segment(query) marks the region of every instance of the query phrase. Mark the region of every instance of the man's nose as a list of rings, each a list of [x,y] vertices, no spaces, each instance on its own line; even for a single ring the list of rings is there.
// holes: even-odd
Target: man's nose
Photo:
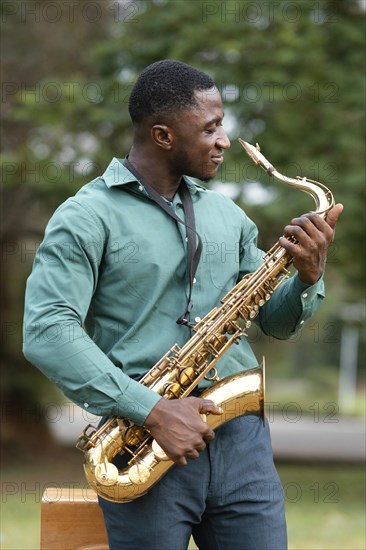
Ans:
[[[230,148],[231,144],[231,143],[223,127],[220,128],[221,131],[219,136],[218,137],[217,142],[217,146],[222,149],[226,149]]]

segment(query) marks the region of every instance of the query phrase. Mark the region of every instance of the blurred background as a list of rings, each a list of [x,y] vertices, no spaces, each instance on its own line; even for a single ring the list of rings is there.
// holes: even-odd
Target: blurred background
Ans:
[[[82,471],[82,455],[72,447],[78,434],[91,419],[70,403],[33,367],[26,362],[21,353],[24,286],[47,222],[57,205],[103,171],[113,156],[122,157],[130,150],[131,132],[127,105],[129,93],[139,72],[147,65],[162,58],[180,59],[212,75],[223,97],[225,112],[224,126],[233,144],[211,187],[232,197],[259,226],[261,248],[268,250],[291,218],[314,207],[311,199],[269,178],[248,160],[236,138],[260,144],[262,153],[286,176],[304,175],[324,183],[345,207],[330,254],[325,278],[327,297],[323,307],[293,340],[280,343],[253,330],[249,337],[259,358],[267,356],[267,412],[272,431],[275,458],[286,494],[290,549],[365,549],[364,473],[365,345],[365,119],[365,0],[339,0],[167,1],[89,0],[82,1],[14,0],[1,3],[2,46],[1,155],[2,212],[1,375],[2,485],[1,547],[5,549],[35,549],[39,547],[40,498],[46,486],[85,486]]]

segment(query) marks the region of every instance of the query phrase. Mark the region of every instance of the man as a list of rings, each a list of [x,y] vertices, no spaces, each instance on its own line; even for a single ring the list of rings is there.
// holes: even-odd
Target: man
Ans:
[[[221,413],[215,403],[197,397],[168,401],[137,382],[175,342],[182,346],[192,335],[192,325],[207,314],[244,274],[256,270],[262,262],[262,254],[256,247],[257,228],[235,204],[223,196],[195,184],[187,175],[207,182],[214,177],[230,144],[222,125],[224,115],[220,95],[211,77],[181,62],[168,60],[155,63],[142,72],[132,91],[129,106],[133,127],[133,143],[127,160],[113,160],[102,177],[96,178],[58,208],[49,223],[27,285],[25,318],[24,353],[73,401],[97,415],[119,415],[145,426],[176,465],[146,495],[130,503],[113,503],[100,499],[111,549],[139,549],[180,550],[186,548],[191,534],[201,549],[283,549],[287,544],[282,490],[273,464],[269,432],[255,416],[238,417],[213,432],[200,417],[200,412]],[[258,321],[263,331],[283,339],[294,333],[318,307],[324,294],[322,278],[327,252],[341,208],[338,204],[328,215],[327,222],[313,213],[294,219],[284,230],[284,236],[295,235],[297,245],[282,237],[281,244],[291,253],[298,273],[280,286],[268,303],[262,308]],[[220,378],[257,365],[247,340],[243,339],[219,360]],[[199,266],[194,266],[191,226],[195,225],[195,249],[200,235],[203,245]],[[186,222],[177,222],[167,210]],[[193,206],[193,220],[189,208],[189,197]]]

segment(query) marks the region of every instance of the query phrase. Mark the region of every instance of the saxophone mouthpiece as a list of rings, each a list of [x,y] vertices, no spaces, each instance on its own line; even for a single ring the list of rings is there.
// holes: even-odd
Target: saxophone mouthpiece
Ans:
[[[271,176],[272,176],[275,169],[267,159],[261,154],[258,142],[255,147],[247,142],[238,137],[238,140],[248,155],[254,163],[258,165],[266,172]]]

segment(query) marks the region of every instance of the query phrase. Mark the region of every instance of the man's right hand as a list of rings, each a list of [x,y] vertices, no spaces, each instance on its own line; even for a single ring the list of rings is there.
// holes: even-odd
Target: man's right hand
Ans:
[[[144,424],[154,438],[164,451],[169,458],[179,465],[187,465],[187,458],[196,459],[205,448],[207,443],[213,440],[215,436],[214,432],[202,419],[200,415],[209,413],[218,415],[223,413],[222,409],[211,400],[192,397],[182,399],[168,400],[163,398],[153,407]]]

